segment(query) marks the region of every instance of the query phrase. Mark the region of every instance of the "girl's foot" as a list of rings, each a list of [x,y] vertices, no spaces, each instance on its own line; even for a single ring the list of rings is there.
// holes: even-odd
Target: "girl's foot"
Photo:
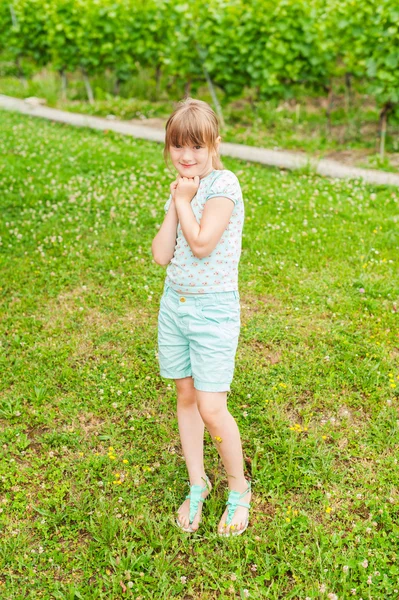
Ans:
[[[198,529],[200,521],[203,506],[203,502],[198,502],[198,509],[193,522],[190,525],[189,519],[190,503],[190,499],[186,499],[181,505],[178,510],[178,514],[177,518],[182,527],[186,529],[190,527],[193,531]],[[212,486],[208,478],[207,480],[204,474],[204,478],[199,481],[193,481],[192,485],[201,485],[203,488],[205,485],[204,479],[206,479],[207,484],[208,488],[203,491],[201,495],[202,498],[206,498],[210,492],[212,488]]]
[[[223,514],[218,526],[218,532],[221,534],[230,533],[233,531],[237,532],[245,528],[246,523],[249,517],[249,509],[238,505],[236,508],[235,512],[230,524],[226,526],[226,521],[228,513],[228,506]],[[244,479],[240,485],[235,484],[233,489],[241,494],[245,492],[248,488],[248,482]],[[246,495],[242,496],[240,502],[250,503],[252,494],[250,490]]]

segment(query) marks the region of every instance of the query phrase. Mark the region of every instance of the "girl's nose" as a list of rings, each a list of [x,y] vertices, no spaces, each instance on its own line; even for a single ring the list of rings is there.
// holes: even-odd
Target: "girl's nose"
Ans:
[[[192,158],[192,154],[190,149],[186,148],[184,148],[182,154],[182,158],[190,162],[191,158]]]

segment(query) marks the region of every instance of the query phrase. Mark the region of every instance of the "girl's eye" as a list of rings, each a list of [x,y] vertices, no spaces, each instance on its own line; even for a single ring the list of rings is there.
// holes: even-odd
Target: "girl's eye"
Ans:
[[[202,149],[203,147],[199,145],[193,147],[197,149]],[[176,144],[175,146],[174,144],[174,147],[179,149],[180,147],[181,149],[181,146]]]

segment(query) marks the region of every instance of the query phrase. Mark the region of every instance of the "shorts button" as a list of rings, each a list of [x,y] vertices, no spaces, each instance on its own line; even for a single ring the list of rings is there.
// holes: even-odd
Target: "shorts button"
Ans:
[[[183,297],[181,297],[180,300],[181,302],[185,302],[187,300]]]

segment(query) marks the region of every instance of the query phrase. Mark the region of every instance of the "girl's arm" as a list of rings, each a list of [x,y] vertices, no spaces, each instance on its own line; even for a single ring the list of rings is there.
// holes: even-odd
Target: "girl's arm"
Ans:
[[[160,265],[164,266],[168,265],[172,258],[173,257],[176,243],[177,233],[178,217],[175,205],[175,201],[173,197],[172,198],[168,211],[160,228],[152,243],[152,254],[155,262]]]

